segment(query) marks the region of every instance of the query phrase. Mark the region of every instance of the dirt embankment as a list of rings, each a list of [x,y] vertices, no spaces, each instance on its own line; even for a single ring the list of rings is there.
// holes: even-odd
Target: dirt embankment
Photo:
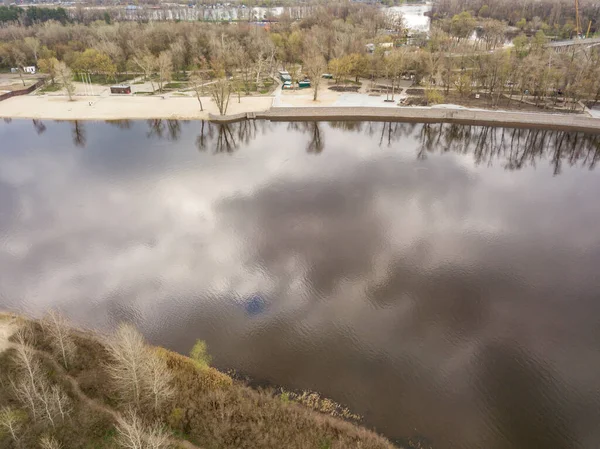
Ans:
[[[9,339],[13,334],[16,330],[17,326],[15,317],[9,314],[0,313],[0,354],[10,346]]]

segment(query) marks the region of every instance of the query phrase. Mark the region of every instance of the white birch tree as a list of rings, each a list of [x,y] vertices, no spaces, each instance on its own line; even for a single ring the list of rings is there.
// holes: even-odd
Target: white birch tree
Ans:
[[[68,369],[70,361],[71,361],[75,353],[76,347],[71,334],[69,323],[65,317],[54,311],[50,311],[42,321],[42,325],[49,340],[55,354],[58,355],[61,360],[64,367]]]

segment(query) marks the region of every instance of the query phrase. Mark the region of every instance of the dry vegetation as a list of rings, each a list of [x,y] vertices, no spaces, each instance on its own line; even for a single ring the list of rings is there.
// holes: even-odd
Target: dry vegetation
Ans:
[[[316,412],[300,404],[304,402],[321,404],[326,412],[337,410],[336,405],[313,395],[295,401],[269,392],[253,390],[209,366],[205,346],[201,343],[195,347],[191,358],[146,345],[139,333],[132,326],[122,326],[112,336],[104,337],[72,330],[59,315],[54,314],[40,322],[19,319],[19,329],[10,339],[9,347],[0,356],[0,447],[9,449],[36,448],[156,449],[169,447],[218,449],[225,448],[364,448],[393,448],[388,441],[365,429],[325,414]]]

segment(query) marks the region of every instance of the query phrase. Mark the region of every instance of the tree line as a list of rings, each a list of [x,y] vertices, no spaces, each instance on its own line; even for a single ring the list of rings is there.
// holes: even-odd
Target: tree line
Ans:
[[[400,17],[386,14],[380,7],[344,2],[313,5],[311,14],[299,20],[284,14],[267,29],[250,23],[224,24],[197,22],[156,22],[144,23],[95,21],[88,25],[50,21],[29,26],[11,25],[0,28],[0,63],[5,68],[36,64],[54,82],[64,85],[69,95],[73,93],[72,76],[109,82],[142,76],[151,86],[151,92],[164,90],[172,80],[181,81],[196,97],[202,110],[202,97],[211,96],[221,113],[225,113],[233,95],[239,100],[242,95],[269,91],[276,68],[288,69],[294,79],[310,78],[316,101],[323,73],[330,72],[338,84],[369,82],[375,91],[379,82],[393,95],[403,80],[412,80],[417,103],[427,104],[453,101],[472,103],[473,97],[492,107],[550,108],[565,111],[578,111],[600,99],[600,56],[597,48],[574,47],[560,54],[547,47],[549,36],[541,25],[534,33],[519,31],[516,36],[506,21],[476,16],[467,11],[434,20],[428,37],[407,31]],[[366,44],[373,44],[374,52],[366,51]]]
[[[57,21],[64,24],[70,21],[70,19],[65,9],[60,7],[55,8],[39,7],[34,7],[24,8],[13,6],[0,6],[0,25],[11,23],[18,23],[24,26],[30,26],[35,24],[42,23],[52,20]]]
[[[565,38],[573,37],[576,26],[575,19],[576,15],[575,4],[574,0],[546,0],[542,1],[526,0],[436,0],[433,5],[432,17],[436,20],[443,19],[448,19],[464,11],[469,11],[472,15],[482,19],[493,19],[506,21],[508,25],[516,27],[522,30],[534,32],[542,28],[546,33]],[[590,0],[581,0],[579,7],[583,32],[587,31],[588,26],[591,21],[591,32],[596,33],[600,17],[600,7],[597,2]]]

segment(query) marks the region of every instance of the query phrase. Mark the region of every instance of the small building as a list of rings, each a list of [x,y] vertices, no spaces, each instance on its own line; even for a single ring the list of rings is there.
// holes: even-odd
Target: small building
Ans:
[[[37,73],[36,72],[36,67],[34,66],[24,66],[23,69],[24,73],[33,74]]]
[[[306,88],[310,88],[311,86],[311,84],[309,80],[298,81],[298,87],[301,89]]]
[[[279,76],[281,81],[284,82],[284,83],[289,81],[290,83],[292,80],[292,79],[288,72],[281,70],[283,71],[279,71]]]
[[[115,85],[110,87],[111,94],[131,94],[131,87],[128,85]]]

